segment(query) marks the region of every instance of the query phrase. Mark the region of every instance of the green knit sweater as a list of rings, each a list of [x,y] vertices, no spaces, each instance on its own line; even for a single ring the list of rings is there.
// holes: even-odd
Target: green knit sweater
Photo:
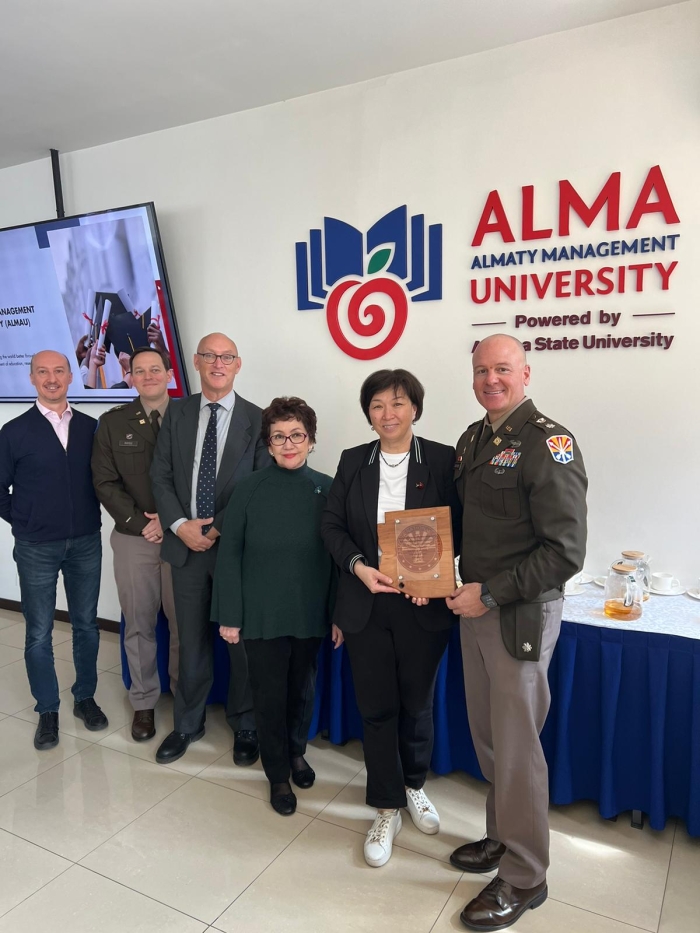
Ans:
[[[329,629],[331,603],[335,590],[336,568],[321,539],[320,524],[332,478],[305,466],[292,470],[279,467],[274,462],[270,468],[254,472],[237,483],[226,510],[216,567],[212,603],[212,620],[222,626],[242,628],[243,637],[270,639],[282,636],[305,638],[325,635]]]

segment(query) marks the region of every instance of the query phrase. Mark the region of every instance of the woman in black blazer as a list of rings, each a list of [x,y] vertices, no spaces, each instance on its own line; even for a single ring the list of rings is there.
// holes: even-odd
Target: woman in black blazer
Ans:
[[[389,577],[379,572],[377,525],[388,511],[450,505],[456,541],[460,540],[460,506],[453,482],[454,448],[413,436],[412,426],[422,414],[424,389],[414,375],[401,369],[376,371],[363,382],[360,396],[361,408],[379,440],[343,452],[328,498],[321,529],[324,541],[341,571],[333,622],[343,631],[352,669],[357,701],[364,723],[364,750],[367,772],[367,803],[379,811],[363,847],[367,863],[378,868],[391,857],[393,839],[401,828],[400,808],[407,807],[418,830],[432,834],[439,830],[439,815],[422,790],[430,763],[433,743],[432,703],[436,674],[455,618],[442,599],[431,600],[402,597]]]

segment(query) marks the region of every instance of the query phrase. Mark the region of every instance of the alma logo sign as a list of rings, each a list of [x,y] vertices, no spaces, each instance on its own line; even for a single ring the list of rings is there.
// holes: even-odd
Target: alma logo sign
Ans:
[[[334,341],[343,352],[356,359],[369,360],[381,357],[396,345],[404,330],[408,316],[408,299],[412,302],[441,300],[442,294],[442,224],[432,224],[425,227],[424,214],[409,216],[405,205],[386,213],[365,233],[336,218],[324,217],[323,229],[310,229],[308,242],[296,242],[297,306],[300,311],[325,309],[328,328]]]
[[[541,313],[520,304],[511,319],[514,330],[558,328],[554,336],[543,334],[522,340],[526,350],[553,350],[653,348],[670,349],[676,336],[665,332],[676,313],[670,293],[679,260],[674,257],[681,251],[680,217],[660,165],[652,165],[643,177],[638,170],[612,172],[602,185],[589,186],[582,195],[567,178],[558,181],[558,209],[548,215],[542,205],[537,213],[534,185],[523,185],[520,194],[520,226],[512,202],[508,214],[498,189],[488,194],[471,243],[472,248],[495,250],[472,255],[469,265],[472,271],[487,271],[485,278],[474,274],[470,283],[471,301],[476,305],[489,305],[487,321],[473,320],[470,326],[500,328],[508,324],[510,302],[528,302],[583,298],[570,314],[552,313],[551,305]],[[553,457],[564,464],[568,455],[566,447],[552,448]],[[544,204],[552,204],[552,185],[547,189]],[[609,310],[599,306],[608,299],[611,303]],[[605,333],[586,330],[604,326]],[[496,273],[509,266],[521,268]]]

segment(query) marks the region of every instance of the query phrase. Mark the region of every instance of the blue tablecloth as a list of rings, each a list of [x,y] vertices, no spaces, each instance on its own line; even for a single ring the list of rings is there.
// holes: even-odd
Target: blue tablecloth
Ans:
[[[700,639],[591,626],[564,621],[549,673],[553,705],[541,736],[550,771],[550,797],[554,804],[566,804],[583,799],[597,800],[601,816],[608,818],[632,809],[647,813],[651,827],[662,830],[668,817],[683,817],[691,835],[700,835]],[[456,625],[438,673],[435,695],[435,743],[432,766],[438,775],[459,769],[482,778],[467,722],[458,629]],[[362,723],[356,706],[349,662],[343,647],[335,652],[328,638],[321,648],[312,736],[322,730],[334,744],[362,737]],[[208,701],[225,703],[228,677],[228,654],[223,640],[215,638],[215,683]],[[159,668],[164,691],[167,687],[167,624],[161,616],[158,628]],[[122,650],[124,683],[129,686],[128,666]]]

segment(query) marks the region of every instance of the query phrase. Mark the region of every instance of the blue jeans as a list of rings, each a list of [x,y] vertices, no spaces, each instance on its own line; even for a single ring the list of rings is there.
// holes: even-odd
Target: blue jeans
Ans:
[[[19,574],[22,608],[26,623],[25,662],[31,691],[36,701],[35,711],[41,714],[59,710],[59,692],[54,663],[52,640],[58,573],[62,571],[73,635],[73,657],[77,679],[71,690],[76,702],[93,697],[98,683],[96,663],[99,644],[99,631],[96,620],[100,582],[102,546],[101,533],[50,542],[33,544],[16,540],[13,553]]]

